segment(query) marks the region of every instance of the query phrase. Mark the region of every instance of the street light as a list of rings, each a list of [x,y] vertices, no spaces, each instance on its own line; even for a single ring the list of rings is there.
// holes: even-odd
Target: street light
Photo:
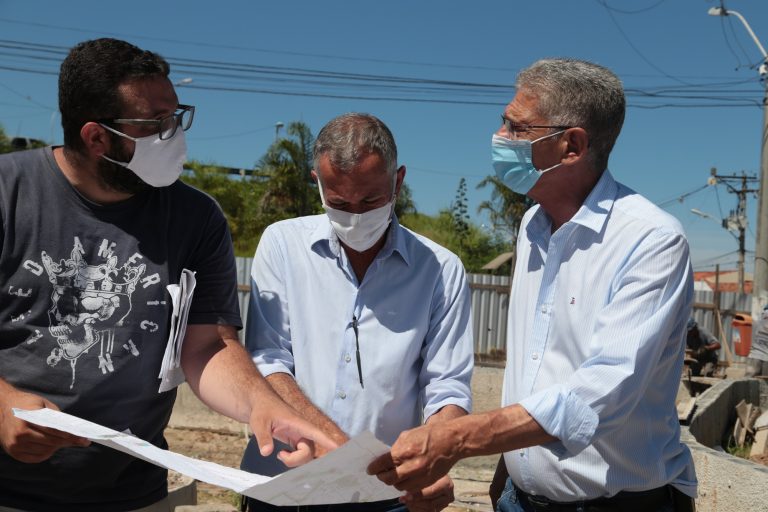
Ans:
[[[703,218],[714,219],[711,215],[698,209],[694,208],[690,209],[690,211],[698,216],[702,217]]]
[[[763,103],[764,118],[762,135],[759,198],[758,202],[757,233],[756,237],[752,303],[752,318],[760,318],[762,310],[768,303],[768,232],[768,191],[765,190],[768,185],[768,54],[743,16],[738,12],[720,7],[711,7],[707,13],[712,16],[726,16],[733,15],[739,19],[757,46],[761,54],[763,61],[758,70],[761,81],[763,81],[765,89]]]
[[[275,141],[277,141],[279,136],[279,133],[280,129],[284,127],[284,123],[279,121],[275,124]]]

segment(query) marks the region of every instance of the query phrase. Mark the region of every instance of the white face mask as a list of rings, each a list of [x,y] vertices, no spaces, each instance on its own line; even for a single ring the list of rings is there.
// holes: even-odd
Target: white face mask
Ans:
[[[353,250],[359,252],[369,249],[380,239],[390,224],[393,211],[394,211],[395,189],[397,177],[396,172],[392,192],[392,199],[381,207],[360,214],[356,214],[331,208],[325,202],[321,183],[318,178],[318,187],[324,208],[334,230],[340,241]]]
[[[177,180],[183,169],[183,164],[186,160],[186,146],[184,132],[180,127],[170,139],[160,140],[159,134],[138,138],[131,137],[108,126],[100,124],[106,129],[118,135],[134,141],[135,147],[133,156],[129,162],[120,162],[103,155],[104,159],[127,168],[134,172],[141,180],[153,187],[164,187],[172,184]]]

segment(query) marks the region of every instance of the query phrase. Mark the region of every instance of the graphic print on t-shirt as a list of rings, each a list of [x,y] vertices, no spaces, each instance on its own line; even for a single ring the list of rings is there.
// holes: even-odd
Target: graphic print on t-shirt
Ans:
[[[96,345],[98,369],[104,374],[114,372],[112,354],[115,343],[115,327],[121,326],[132,310],[131,297],[139,280],[146,270],[146,265],[134,263],[142,257],[136,254],[119,266],[118,258],[114,253],[113,248],[104,241],[98,255],[99,262],[90,262],[83,259],[85,252],[77,236],[69,258],[56,261],[43,250],[41,254],[43,265],[53,288],[51,296],[52,304],[48,312],[50,333],[58,342],[45,362],[53,368],[63,359],[69,361],[72,371],[71,390],[74,386],[76,378],[76,365],[79,358]],[[126,351],[134,356],[140,355],[131,340],[123,341]]]

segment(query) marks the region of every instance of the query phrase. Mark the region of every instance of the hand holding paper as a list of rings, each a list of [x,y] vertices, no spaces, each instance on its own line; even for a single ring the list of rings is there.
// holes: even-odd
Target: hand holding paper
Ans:
[[[167,286],[172,302],[172,311],[170,331],[159,376],[161,380],[159,392],[169,391],[185,381],[185,377],[181,365],[181,353],[189,312],[196,283],[194,272],[187,269],[183,269],[179,280],[179,284]]]
[[[288,506],[379,501],[398,497],[401,493],[366,474],[365,468],[375,457],[388,452],[389,448],[368,432],[359,435],[338,449],[321,458],[273,478],[250,473],[209,462],[195,459],[159,448],[140,439],[67,414],[49,409],[29,411],[14,409],[14,414],[19,418],[34,424],[88,438],[95,442],[118,450],[162,467],[168,468],[202,481],[227,488],[250,497],[279,506]]]

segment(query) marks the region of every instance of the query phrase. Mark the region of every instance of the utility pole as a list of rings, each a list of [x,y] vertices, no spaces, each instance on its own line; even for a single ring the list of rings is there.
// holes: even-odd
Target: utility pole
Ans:
[[[768,136],[768,54],[742,15],[735,11],[725,8],[721,3],[721,7],[713,7],[708,10],[708,14],[714,16],[735,16],[740,20],[760,51],[763,60],[758,69],[760,79],[764,85],[763,110],[764,114],[761,143],[760,187],[758,203],[758,211],[753,286],[752,315],[753,319],[760,319],[763,309],[768,303],[768,189]]]
[[[751,189],[747,188],[747,183],[759,183],[758,177],[752,176],[748,176],[743,172],[739,175],[718,175],[716,168],[712,168],[709,184],[714,185],[718,183],[722,183],[727,187],[729,192],[736,194],[738,199],[736,211],[732,210],[727,218],[722,219],[722,227],[731,232],[738,232],[737,238],[739,245],[738,275],[739,291],[745,294],[744,284],[745,280],[744,276],[745,256],[745,233],[747,226],[746,207],[747,193],[759,193],[759,189],[755,188]],[[731,183],[740,183],[740,188],[735,188]],[[754,289],[754,276],[753,278],[753,291]]]

